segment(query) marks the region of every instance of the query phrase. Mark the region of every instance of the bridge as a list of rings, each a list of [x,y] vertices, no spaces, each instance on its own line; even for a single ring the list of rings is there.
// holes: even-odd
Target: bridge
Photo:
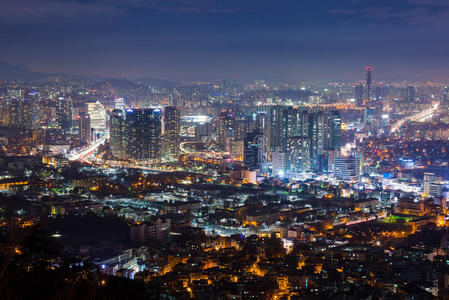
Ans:
[[[430,119],[436,114],[439,107],[439,103],[435,103],[431,108],[425,110],[412,115],[399,120],[391,127],[390,132],[391,133],[393,133],[400,129],[405,123],[410,122],[424,122]]]

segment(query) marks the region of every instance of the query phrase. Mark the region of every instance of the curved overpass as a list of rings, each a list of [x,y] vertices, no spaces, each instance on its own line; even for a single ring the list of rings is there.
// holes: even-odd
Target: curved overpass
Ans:
[[[210,150],[200,151],[195,151],[188,149],[187,145],[192,145],[201,143],[203,142],[193,141],[191,142],[182,142],[180,145],[180,149],[183,153],[188,154],[208,155],[213,156],[219,156],[227,155],[230,153],[228,152],[215,152]]]

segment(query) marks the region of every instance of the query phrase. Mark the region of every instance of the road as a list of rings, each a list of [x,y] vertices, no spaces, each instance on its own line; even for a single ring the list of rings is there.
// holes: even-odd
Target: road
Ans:
[[[94,143],[72,154],[68,157],[70,161],[79,161],[87,163],[92,165],[92,161],[88,158],[97,151],[99,146],[105,143],[108,138],[108,135],[105,135]],[[110,167],[121,167],[137,169],[156,172],[176,172],[176,170],[162,169],[149,166],[136,165],[124,163],[116,163],[109,162],[105,163],[98,163],[99,166],[103,165],[107,165]],[[196,142],[185,142],[181,144],[181,151],[190,155],[209,158],[214,157],[220,157],[220,158],[229,153],[223,152],[214,152],[210,151],[200,152],[194,152],[190,151],[183,146],[194,143]]]
[[[391,128],[390,132],[393,133],[400,129],[404,124],[410,121],[421,122],[422,122],[432,117],[438,109],[439,107],[439,103],[435,104],[430,108],[421,112],[419,112],[411,116],[406,117],[397,121]]]
[[[97,150],[100,145],[104,144],[106,140],[108,137],[106,134],[105,136],[101,138],[92,144],[84,148],[77,152],[76,152],[69,156],[69,161],[74,161],[79,160],[84,162],[91,163],[90,162],[87,158],[91,155]]]
[[[105,143],[105,142],[109,137],[107,134],[94,143],[72,154],[68,157],[70,161],[79,161],[87,163],[92,165],[92,161],[88,158],[97,151],[99,146]],[[122,167],[126,168],[137,169],[158,173],[162,173],[179,172],[176,170],[164,169],[148,166],[136,165],[124,163],[114,163],[112,162],[104,163],[98,162],[98,166],[102,167],[106,166],[111,167]],[[196,173],[201,173],[200,171]]]

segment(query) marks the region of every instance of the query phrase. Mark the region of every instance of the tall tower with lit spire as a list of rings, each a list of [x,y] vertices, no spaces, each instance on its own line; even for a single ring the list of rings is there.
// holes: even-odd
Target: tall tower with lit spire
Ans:
[[[368,105],[371,105],[372,101],[372,76],[373,68],[372,66],[368,66],[365,68],[367,72],[366,79],[366,101]]]

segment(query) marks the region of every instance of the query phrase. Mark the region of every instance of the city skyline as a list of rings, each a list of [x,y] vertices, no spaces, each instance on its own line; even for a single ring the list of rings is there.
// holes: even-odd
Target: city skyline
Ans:
[[[0,219],[0,299],[199,299],[238,300],[449,299],[449,59],[449,0],[286,0],[276,1],[260,0],[0,0]]]

